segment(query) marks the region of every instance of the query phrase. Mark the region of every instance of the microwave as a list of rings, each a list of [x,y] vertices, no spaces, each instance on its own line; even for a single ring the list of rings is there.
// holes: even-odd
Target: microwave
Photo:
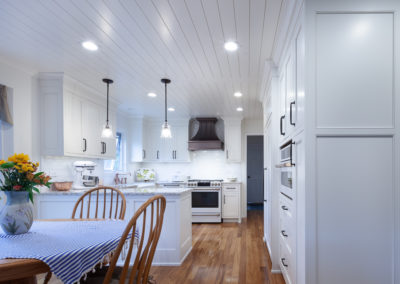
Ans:
[[[282,167],[289,167],[294,166],[293,159],[293,148],[294,142],[291,140],[281,146],[280,149],[280,162]]]

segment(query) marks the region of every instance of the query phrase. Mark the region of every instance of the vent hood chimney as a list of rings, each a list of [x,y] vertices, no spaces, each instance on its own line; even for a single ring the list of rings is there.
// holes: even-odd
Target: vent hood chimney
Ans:
[[[216,128],[217,118],[196,118],[199,124],[198,132],[189,140],[188,144],[188,148],[190,151],[205,150],[223,150],[224,143],[219,139],[216,133]]]

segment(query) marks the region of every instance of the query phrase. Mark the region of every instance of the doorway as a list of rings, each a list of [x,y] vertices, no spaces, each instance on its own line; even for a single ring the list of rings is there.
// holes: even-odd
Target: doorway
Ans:
[[[247,138],[247,178],[247,202],[249,209],[261,209],[261,211],[263,207],[264,195],[263,183],[264,177],[264,164],[263,160],[264,156],[264,143],[262,135],[248,135]]]

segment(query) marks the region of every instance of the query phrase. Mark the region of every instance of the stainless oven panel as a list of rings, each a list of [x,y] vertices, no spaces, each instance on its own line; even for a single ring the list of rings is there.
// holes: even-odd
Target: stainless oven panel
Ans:
[[[193,191],[192,194],[192,208],[219,208],[219,192],[217,191]]]
[[[293,179],[292,172],[291,170],[287,171],[285,170],[281,170],[281,185],[291,189],[293,188]]]
[[[281,162],[291,161],[292,153],[292,145],[291,143],[289,144],[283,148],[282,148],[280,152],[281,156],[280,158]]]

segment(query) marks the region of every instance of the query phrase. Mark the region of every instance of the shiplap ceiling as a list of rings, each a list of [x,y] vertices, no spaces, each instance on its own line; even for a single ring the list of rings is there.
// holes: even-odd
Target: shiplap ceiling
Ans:
[[[262,111],[259,99],[264,62],[271,57],[282,10],[282,0],[96,0],[0,0],[0,56],[35,71],[46,72],[62,72],[105,94],[105,86],[101,79],[105,77],[112,78],[115,82],[110,88],[110,94],[118,103],[120,109],[139,116],[161,117],[163,112],[163,86],[159,80],[163,77],[168,77],[173,81],[168,87],[169,105],[177,110],[169,115],[173,117],[202,116],[242,116],[248,118],[261,118]],[[237,52],[230,53],[224,50],[224,41],[233,40],[240,44]],[[98,52],[90,52],[82,48],[81,43],[90,39],[99,46]],[[243,98],[236,98],[232,95],[237,91],[243,92]],[[158,96],[152,99],[147,96],[147,92],[155,92]],[[236,107],[243,107],[243,113],[236,112]]]

